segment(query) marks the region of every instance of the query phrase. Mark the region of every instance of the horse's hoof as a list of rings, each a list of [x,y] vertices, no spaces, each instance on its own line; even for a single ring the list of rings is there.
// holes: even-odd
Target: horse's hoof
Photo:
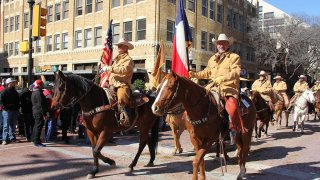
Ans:
[[[149,162],[146,166],[145,164],[145,167],[153,167],[154,165],[154,163],[153,162]]]
[[[92,174],[88,174],[87,177],[87,179],[92,179],[96,176]]]
[[[110,166],[115,167],[116,166],[116,162],[114,160],[110,165]]]
[[[183,151],[182,147],[181,150],[180,148],[178,152],[180,155]]]
[[[130,167],[127,169],[127,173],[132,173],[134,169],[132,168],[134,167]]]

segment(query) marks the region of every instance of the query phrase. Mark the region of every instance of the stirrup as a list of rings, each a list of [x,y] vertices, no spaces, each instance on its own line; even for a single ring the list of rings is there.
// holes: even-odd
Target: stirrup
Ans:
[[[130,121],[129,117],[126,112],[122,112],[121,114],[120,112],[119,124],[123,126],[128,127],[130,126]]]

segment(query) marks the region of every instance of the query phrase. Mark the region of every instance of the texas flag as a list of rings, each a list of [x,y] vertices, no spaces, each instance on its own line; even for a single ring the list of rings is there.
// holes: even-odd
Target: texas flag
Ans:
[[[175,33],[173,43],[172,64],[172,71],[182,76],[188,77],[188,65],[189,67],[188,59],[188,55],[187,51],[190,46],[191,46],[192,40],[192,35],[189,26],[188,22],[184,9],[183,0],[179,0],[178,11],[177,17],[176,18],[175,29]]]

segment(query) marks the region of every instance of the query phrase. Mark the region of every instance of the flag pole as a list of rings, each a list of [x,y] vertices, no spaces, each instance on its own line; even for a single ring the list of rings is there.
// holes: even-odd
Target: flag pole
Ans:
[[[188,73],[190,70],[190,65],[189,58],[189,54],[188,47],[186,47],[187,59],[187,67]]]

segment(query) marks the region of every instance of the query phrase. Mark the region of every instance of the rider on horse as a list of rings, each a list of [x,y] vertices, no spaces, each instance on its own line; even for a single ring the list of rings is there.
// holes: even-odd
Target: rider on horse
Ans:
[[[316,81],[314,86],[313,86],[311,90],[312,90],[312,92],[316,93],[319,89],[320,91],[320,79]]]
[[[258,75],[259,75],[259,79],[255,80],[255,81],[252,85],[252,90],[255,91],[259,92],[262,98],[267,102],[269,106],[271,111],[274,111],[275,109],[274,105],[272,101],[272,97],[270,96],[272,89],[271,83],[267,78],[267,74],[266,72],[262,70]]]
[[[233,132],[246,131],[246,130],[243,126],[243,122],[242,118],[240,114],[240,109],[238,103],[240,84],[240,72],[241,68],[240,59],[239,55],[230,52],[229,49],[233,42],[233,38],[229,38],[224,34],[220,34],[217,40],[212,40],[217,48],[218,52],[210,58],[208,62],[208,66],[202,71],[198,72],[189,71],[189,78],[210,79],[214,81],[206,86],[206,89],[216,91],[214,92],[219,92],[220,95],[223,96],[226,104],[225,107],[230,117],[230,122],[229,127]]]
[[[276,81],[273,86],[273,88],[276,92],[280,94],[284,101],[286,109],[287,107],[288,109],[289,102],[288,97],[286,93],[287,89],[287,85],[286,83],[280,75],[278,75],[275,77],[274,78]]]
[[[295,94],[290,100],[290,101],[289,105],[288,110],[290,110],[294,103],[297,98],[300,97],[300,96],[305,90],[309,88],[308,83],[306,81],[306,76],[302,75],[301,76],[300,74],[299,79],[295,84],[294,87],[293,91],[294,89]]]
[[[134,46],[123,38],[120,38],[118,44],[114,44],[118,46],[118,54],[113,61],[112,66],[105,65],[102,68],[103,71],[108,71],[111,73],[109,79],[109,83],[110,87],[114,88],[117,95],[119,108],[123,111],[120,114],[120,124],[126,126],[131,125],[129,120],[131,117],[132,111],[130,98],[131,94],[131,88],[130,90],[131,81],[133,74],[134,63],[132,59],[128,54],[128,50],[133,50]]]

